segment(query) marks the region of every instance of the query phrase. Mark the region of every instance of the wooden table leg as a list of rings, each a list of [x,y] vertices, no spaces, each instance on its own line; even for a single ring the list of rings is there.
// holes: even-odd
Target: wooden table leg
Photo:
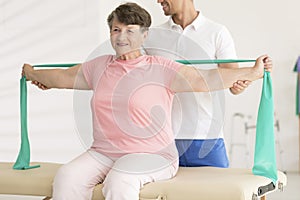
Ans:
[[[262,196],[261,199],[262,200],[266,200],[266,196]]]

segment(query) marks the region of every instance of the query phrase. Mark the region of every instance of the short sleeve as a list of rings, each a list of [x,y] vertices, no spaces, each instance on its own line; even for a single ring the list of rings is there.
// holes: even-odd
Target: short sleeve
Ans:
[[[104,71],[106,67],[112,58],[112,55],[107,55],[103,56],[100,56],[96,58],[89,61],[83,63],[82,66],[82,71],[87,82],[90,88],[93,89],[95,88],[99,78]]]
[[[236,59],[237,57],[237,56],[233,39],[228,29],[224,26],[223,27],[221,30],[218,35],[216,47],[216,58],[221,59]]]
[[[169,89],[171,88],[171,84],[172,82],[175,78],[177,74],[181,67],[185,66],[184,65],[173,60],[169,59],[159,56],[154,56],[156,60],[157,63],[162,67],[164,74],[164,80],[165,84]],[[172,93],[174,93],[173,90]]]

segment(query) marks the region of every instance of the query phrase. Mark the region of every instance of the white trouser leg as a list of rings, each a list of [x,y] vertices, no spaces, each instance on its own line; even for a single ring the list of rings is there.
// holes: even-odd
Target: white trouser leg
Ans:
[[[144,184],[151,182],[172,178],[176,173],[178,168],[173,165],[170,161],[159,155],[151,154],[129,154],[122,157],[116,161],[113,167],[109,172],[105,178],[103,190],[102,190],[106,200],[138,200],[140,191]]]
[[[113,161],[106,157],[100,154],[97,155],[101,157],[101,159],[94,157],[95,152],[86,152],[81,155],[69,163],[62,166],[58,171],[54,179],[53,188],[53,200],[87,200],[91,199],[93,190],[96,184],[102,182],[113,164]]]

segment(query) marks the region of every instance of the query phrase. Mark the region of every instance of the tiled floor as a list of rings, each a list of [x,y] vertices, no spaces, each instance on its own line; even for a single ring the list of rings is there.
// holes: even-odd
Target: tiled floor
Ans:
[[[283,192],[277,191],[267,195],[267,200],[300,200],[300,174],[296,173],[288,173],[287,176],[288,183],[286,187],[284,187],[284,191]],[[0,200],[39,200],[43,199],[42,197],[16,196],[0,195]],[[208,199],[203,199],[206,200]]]

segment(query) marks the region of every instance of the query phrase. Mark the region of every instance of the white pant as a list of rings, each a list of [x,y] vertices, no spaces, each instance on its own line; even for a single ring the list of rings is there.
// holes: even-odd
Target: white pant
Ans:
[[[94,186],[99,183],[103,183],[103,187],[102,191],[106,200],[139,200],[139,193],[144,184],[160,180],[171,179],[176,173],[178,168],[177,161],[171,162],[159,155],[153,154],[129,154],[115,160],[113,160],[99,153],[89,151],[84,153],[69,163],[62,166],[58,171],[55,177],[53,185],[53,200],[87,200],[91,199]]]

